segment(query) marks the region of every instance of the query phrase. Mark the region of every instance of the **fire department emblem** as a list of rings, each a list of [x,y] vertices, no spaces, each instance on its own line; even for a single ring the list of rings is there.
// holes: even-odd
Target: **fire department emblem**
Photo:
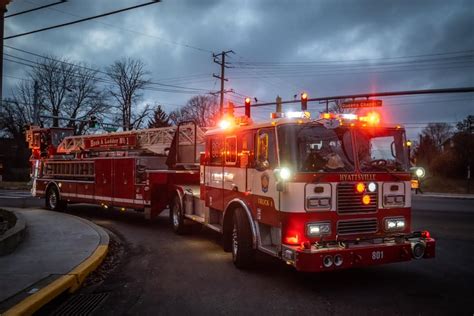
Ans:
[[[266,172],[261,175],[261,188],[264,193],[268,192],[269,182],[269,177],[267,173]]]

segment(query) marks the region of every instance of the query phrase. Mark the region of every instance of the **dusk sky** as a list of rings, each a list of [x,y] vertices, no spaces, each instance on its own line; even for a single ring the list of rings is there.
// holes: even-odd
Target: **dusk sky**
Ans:
[[[226,70],[226,89],[234,89],[235,94],[226,94],[226,98],[241,106],[245,95],[256,99],[260,102],[274,101],[278,94],[286,101],[305,90],[312,97],[319,97],[381,91],[391,91],[474,86],[474,1],[302,1],[248,1],[242,0],[216,1],[166,0],[160,3],[107,17],[53,30],[6,40],[4,70],[4,97],[11,95],[11,88],[26,76],[29,67],[14,62],[29,63],[18,58],[36,61],[37,57],[12,49],[17,48],[38,54],[65,57],[74,62],[83,62],[100,69],[123,57],[139,58],[145,62],[150,73],[150,78],[155,84],[145,91],[142,103],[162,104],[167,111],[183,105],[195,94],[205,94],[219,89],[219,82],[211,75],[220,71],[219,66],[213,62],[212,54],[227,50],[234,50],[228,60],[232,68]],[[425,122],[456,122],[474,113],[474,96],[469,94],[391,97],[384,99],[383,115],[387,121],[405,123],[411,137],[415,137]],[[146,2],[142,1],[70,0],[63,4],[5,20],[5,36],[21,33]],[[7,15],[55,1],[13,0],[8,7]],[[256,119],[266,118],[272,107],[253,109]],[[323,108],[322,104],[310,103],[309,108],[314,113]],[[298,104],[285,109],[298,109]]]

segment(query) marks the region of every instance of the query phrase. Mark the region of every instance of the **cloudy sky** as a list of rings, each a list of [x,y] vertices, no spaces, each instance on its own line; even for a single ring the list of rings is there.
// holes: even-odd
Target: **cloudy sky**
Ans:
[[[293,99],[294,95],[306,90],[311,97],[318,97],[373,92],[474,86],[474,1],[445,1],[372,0],[368,1],[326,0],[315,1],[297,0],[215,0],[165,0],[160,3],[96,20],[44,32],[6,40],[4,69],[4,95],[8,96],[12,87],[24,76],[28,67],[14,62],[23,59],[36,60],[37,57],[9,48],[14,47],[38,54],[66,57],[75,62],[85,62],[96,68],[103,68],[115,60],[124,57],[140,58],[145,62],[155,85],[145,92],[143,102],[162,104],[168,111],[184,105],[188,99],[197,93],[206,93],[219,90],[219,82],[211,75],[220,71],[219,66],[213,62],[212,53],[230,50],[235,51],[228,58],[230,68],[226,70],[226,88],[236,92],[225,95],[227,99],[243,105],[243,95],[257,98],[259,102],[274,101],[278,94],[285,100]],[[405,123],[412,138],[426,122],[456,122],[474,112],[474,98],[472,94],[439,95],[385,98],[383,113],[387,121]],[[70,0],[63,4],[5,20],[5,36],[21,33],[146,2],[147,0]],[[13,0],[6,15],[56,1],[28,0]],[[253,110],[257,119],[265,119],[272,108]],[[310,110],[316,112],[322,109],[322,104],[310,104]],[[169,88],[159,84],[174,85]]]

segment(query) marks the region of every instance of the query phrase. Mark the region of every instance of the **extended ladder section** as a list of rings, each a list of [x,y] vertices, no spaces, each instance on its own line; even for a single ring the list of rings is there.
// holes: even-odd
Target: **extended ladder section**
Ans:
[[[58,147],[57,152],[61,154],[72,154],[90,151],[130,150],[137,150],[162,155],[166,155],[171,146],[177,130],[179,131],[179,146],[193,146],[204,142],[204,130],[191,123],[175,127],[170,127],[136,130],[98,135],[93,135],[71,136],[64,138]]]

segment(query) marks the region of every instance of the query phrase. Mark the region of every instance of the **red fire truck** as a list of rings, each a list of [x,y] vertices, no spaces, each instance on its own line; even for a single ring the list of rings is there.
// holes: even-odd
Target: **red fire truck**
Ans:
[[[300,271],[325,271],[435,257],[435,241],[427,231],[412,232],[410,174],[405,133],[403,127],[381,124],[378,113],[372,112],[364,116],[324,113],[318,120],[311,119],[308,112],[273,113],[269,122],[255,123],[247,116],[240,118],[227,117],[215,128],[204,131],[190,122],[170,128],[84,136],[68,136],[46,157],[33,157],[34,183],[33,194],[46,198],[46,207],[57,210],[67,203],[84,202],[140,210],[152,218],[169,206],[172,226],[176,233],[185,233],[190,222],[197,222],[222,234],[224,250],[232,252],[234,264],[240,268],[251,266],[257,250],[276,257]],[[29,133],[43,133],[40,128]]]

